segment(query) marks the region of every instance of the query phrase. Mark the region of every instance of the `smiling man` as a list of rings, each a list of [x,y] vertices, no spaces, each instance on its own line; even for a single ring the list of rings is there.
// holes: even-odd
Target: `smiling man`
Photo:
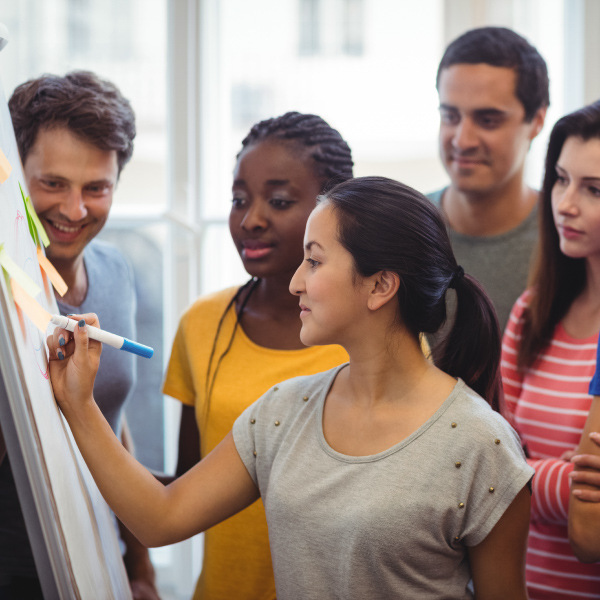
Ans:
[[[549,101],[547,64],[535,48],[513,31],[499,27],[485,27],[466,32],[447,47],[438,68],[437,82],[440,104],[440,126],[439,139],[440,157],[450,179],[450,186],[429,195],[430,199],[440,207],[445,217],[458,263],[484,285],[497,310],[500,326],[504,328],[514,301],[525,288],[531,254],[537,238],[536,208],[538,193],[527,185],[524,180],[525,160],[532,141],[542,129]]]
[[[50,240],[46,253],[69,287],[65,296],[57,299],[61,314],[96,312],[104,328],[135,339],[135,288],[129,264],[116,248],[94,239],[106,223],[121,170],[131,158],[135,133],[135,117],[129,102],[112,83],[102,80],[92,73],[79,71],[63,76],[45,75],[18,86],[8,102],[27,185],[34,206]],[[41,598],[41,592],[8,460],[0,460],[0,598]],[[94,395],[105,417],[115,432],[122,433],[122,409],[135,384],[135,358],[106,347],[94,387]],[[128,531],[121,530],[126,547],[124,558],[135,599],[155,599],[154,574],[147,552]]]

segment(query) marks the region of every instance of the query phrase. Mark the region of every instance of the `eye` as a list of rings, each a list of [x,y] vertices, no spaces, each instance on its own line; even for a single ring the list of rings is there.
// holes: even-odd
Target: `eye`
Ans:
[[[478,122],[480,126],[486,129],[493,129],[498,127],[502,124],[503,118],[499,115],[483,115],[479,117]]]
[[[42,186],[50,190],[58,190],[64,187],[62,183],[62,182],[51,180],[42,180],[39,182],[43,185]]]
[[[568,180],[566,176],[559,173],[557,173],[556,176],[556,184],[563,185],[568,185]]]
[[[443,124],[451,125],[455,125],[459,123],[460,118],[457,112],[442,109],[440,112],[440,119]]]
[[[593,196],[598,197],[600,198],[600,187],[596,186],[589,186],[588,189]]]
[[[245,205],[246,201],[245,197],[240,196],[236,196],[234,195],[232,199],[232,207],[235,208],[241,208]]]
[[[316,260],[309,257],[305,259],[309,264],[311,268],[315,268],[320,264],[319,261]]]
[[[287,199],[273,197],[275,198],[271,198],[270,203],[273,207],[279,210],[284,210],[290,207],[293,203],[292,201]]]
[[[85,188],[86,192],[94,196],[101,196],[105,195],[109,193],[112,187],[109,183],[100,183],[98,184],[91,184]]]

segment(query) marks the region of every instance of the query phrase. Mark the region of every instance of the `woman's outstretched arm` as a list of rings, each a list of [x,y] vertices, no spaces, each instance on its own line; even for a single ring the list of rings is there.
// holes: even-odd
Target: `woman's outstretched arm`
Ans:
[[[48,340],[50,356],[50,373],[56,399],[69,424],[82,455],[103,496],[118,517],[145,546],[156,546],[170,544],[189,537],[218,523],[246,507],[260,496],[236,449],[231,433],[202,461],[184,475],[166,487],[131,456],[116,437],[92,398],[93,384],[100,358],[101,344],[88,338],[86,326],[76,327],[74,334],[59,329]],[[95,315],[85,315],[85,324],[100,326]],[[61,336],[64,342],[60,345]]]

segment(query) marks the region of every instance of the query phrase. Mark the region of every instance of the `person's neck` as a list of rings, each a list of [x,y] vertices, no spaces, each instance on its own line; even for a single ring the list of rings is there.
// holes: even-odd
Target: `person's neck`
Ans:
[[[507,186],[484,195],[461,191],[452,186],[447,187],[443,195],[441,206],[446,219],[451,228],[458,233],[474,236],[490,236],[503,234],[519,226],[531,213],[538,199],[538,193],[526,185],[521,176],[510,182]]]
[[[290,293],[289,285],[293,273],[288,276],[287,275],[260,279],[256,288],[252,293],[248,306],[254,311],[260,310],[269,313],[273,318],[282,317],[286,317],[291,314],[295,320],[299,320],[299,302],[298,298]]]
[[[393,334],[377,331],[375,326],[369,335],[363,336],[354,344],[344,344],[350,356],[350,367],[347,371],[347,393],[350,400],[369,406],[387,402],[409,402],[413,394],[433,366],[424,356],[418,341],[406,331]]]
[[[50,260],[69,288],[63,297],[57,296],[57,299],[71,306],[80,306],[85,299],[88,289],[88,282],[83,257],[83,253],[73,260],[66,260],[56,259]]]

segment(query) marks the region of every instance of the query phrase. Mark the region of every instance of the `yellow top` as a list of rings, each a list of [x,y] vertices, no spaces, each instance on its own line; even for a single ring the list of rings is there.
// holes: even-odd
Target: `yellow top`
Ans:
[[[214,382],[210,405],[206,407],[207,371],[219,322],[238,288],[230,288],[197,300],[182,317],[174,342],[163,389],[164,393],[179,400],[185,404],[195,406],[196,417],[200,433],[200,454],[204,457],[225,437],[242,411],[278,382],[301,375],[308,375],[327,370],[348,360],[348,355],[341,346],[318,346],[295,350],[275,350],[254,344],[239,325],[232,339],[236,319],[234,307],[230,307],[225,316],[215,345],[209,382],[213,380],[216,366],[231,340],[231,346],[221,362]],[[240,513],[206,532],[202,572],[194,594],[194,600],[271,600],[275,598],[275,591],[264,508],[260,500]]]

